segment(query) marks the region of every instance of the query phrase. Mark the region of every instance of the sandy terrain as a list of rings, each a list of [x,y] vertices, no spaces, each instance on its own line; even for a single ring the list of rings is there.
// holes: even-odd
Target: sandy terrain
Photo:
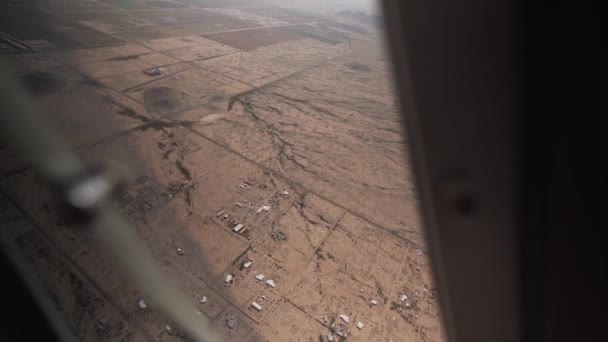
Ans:
[[[179,1],[194,8],[175,8],[161,1],[108,1],[96,6],[49,1],[42,3],[45,13],[72,28],[39,37],[55,46],[46,50],[12,48],[0,51],[29,93],[65,136],[72,149],[89,164],[128,168],[128,187],[114,197],[117,205],[153,254],[159,268],[174,280],[226,341],[326,341],[347,333],[346,341],[444,341],[418,206],[390,70],[380,36],[373,28],[342,20],[328,25],[318,23],[332,18],[304,11],[269,8],[247,9],[239,1],[225,2],[221,9],[204,10],[215,1]],[[28,163],[0,133],[0,215],[79,341],[181,341],[180,335],[165,328],[172,323],[154,308],[140,309],[137,301],[147,300],[99,246],[93,232],[60,218],[53,196]],[[2,30],[13,39],[34,39],[38,28],[20,31],[6,22]],[[96,44],[87,44],[88,33],[94,31]],[[20,8],[21,16],[34,9]]]

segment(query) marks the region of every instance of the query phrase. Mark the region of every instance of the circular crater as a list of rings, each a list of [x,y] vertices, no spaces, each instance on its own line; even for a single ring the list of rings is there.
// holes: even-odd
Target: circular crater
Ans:
[[[34,96],[47,96],[61,91],[68,83],[66,79],[60,75],[46,72],[33,72],[21,75],[20,80],[22,84],[28,92],[30,94]]]
[[[181,95],[178,91],[172,88],[166,87],[154,87],[156,88],[151,88],[145,91],[144,96],[144,101],[145,105],[148,109],[153,110],[164,112],[175,110],[182,107],[183,103]]]

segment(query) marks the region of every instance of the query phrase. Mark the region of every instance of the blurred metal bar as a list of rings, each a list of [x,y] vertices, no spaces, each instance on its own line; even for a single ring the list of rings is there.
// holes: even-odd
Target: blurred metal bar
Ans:
[[[86,210],[88,222],[105,248],[129,273],[144,294],[148,295],[156,306],[189,337],[195,341],[220,341],[215,333],[211,331],[208,320],[195,314],[196,308],[192,301],[187,299],[170,280],[163,276],[150,254],[138,238],[133,229],[115,210],[109,202],[107,184],[100,180],[98,175],[90,174],[74,153],[72,153],[52,124],[42,116],[32,100],[24,92],[6,66],[0,64],[0,125],[9,137],[10,146],[19,149],[51,185],[55,186],[60,195],[77,209]]]
[[[212,342],[220,340],[211,329],[209,320],[205,317],[196,315],[197,308],[181,293],[173,282],[163,276],[155,264],[149,251],[139,242],[134,230],[129,225],[122,216],[113,211],[109,211],[103,215],[98,216],[92,224],[101,241],[108,250],[136,280],[144,292],[151,297],[153,306],[157,306],[188,336],[195,341],[203,341]]]
[[[442,307],[443,319],[448,340],[452,342],[516,341],[520,339],[520,303],[517,237],[517,152],[519,99],[516,90],[519,66],[515,56],[519,56],[514,3],[510,1],[385,0],[383,4],[387,30],[412,154],[426,230]]]
[[[37,282],[32,269],[27,263],[25,257],[8,232],[8,228],[0,224],[0,269],[3,273],[3,303],[7,307],[0,315],[3,319],[0,325],[0,340],[9,341],[39,338],[50,341],[77,342],[76,338],[71,333],[45,289]],[[26,324],[31,326],[35,330],[21,331],[19,324],[23,325],[23,320],[27,320]],[[11,303],[18,304],[19,308],[11,308]],[[17,290],[16,294],[10,290]]]
[[[84,172],[84,166],[76,156],[72,154],[64,141],[44,116],[35,114],[39,111],[34,104],[31,98],[23,91],[6,65],[0,60],[0,104],[3,108],[0,112],[0,124],[12,146],[20,151],[46,179],[54,183],[58,184]]]

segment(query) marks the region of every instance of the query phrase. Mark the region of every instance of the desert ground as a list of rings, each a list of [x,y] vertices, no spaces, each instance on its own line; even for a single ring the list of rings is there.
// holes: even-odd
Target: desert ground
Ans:
[[[404,133],[382,32],[377,27],[334,14],[273,6],[270,1],[148,1],[126,0],[98,1],[49,1],[7,1],[0,4],[0,54],[41,109],[59,129],[75,152],[90,165],[126,168],[128,186],[115,196],[116,205],[151,251],[160,269],[178,284],[205,317],[226,341],[444,341],[438,306]],[[9,230],[78,341],[179,341],[183,338],[150,302],[144,310],[137,304],[146,298],[97,243],[94,233],[59,216],[52,193],[26,160],[0,132],[0,215],[3,228]]]

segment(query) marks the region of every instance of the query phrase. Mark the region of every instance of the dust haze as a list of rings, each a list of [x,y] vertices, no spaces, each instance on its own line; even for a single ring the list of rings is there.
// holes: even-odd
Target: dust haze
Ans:
[[[225,341],[444,341],[424,230],[420,221],[417,196],[398,101],[374,1],[318,0],[112,0],[102,1],[50,0],[42,1],[5,1],[0,4],[0,57],[7,61],[29,95],[60,131],[73,151],[90,166],[121,166],[129,170],[125,188],[113,196],[116,206],[151,252],[160,270],[179,285],[198,310],[191,315],[207,319]],[[78,341],[185,341],[171,317],[165,317],[105,252],[88,229],[61,216],[51,189],[0,130],[0,216],[70,328]]]

